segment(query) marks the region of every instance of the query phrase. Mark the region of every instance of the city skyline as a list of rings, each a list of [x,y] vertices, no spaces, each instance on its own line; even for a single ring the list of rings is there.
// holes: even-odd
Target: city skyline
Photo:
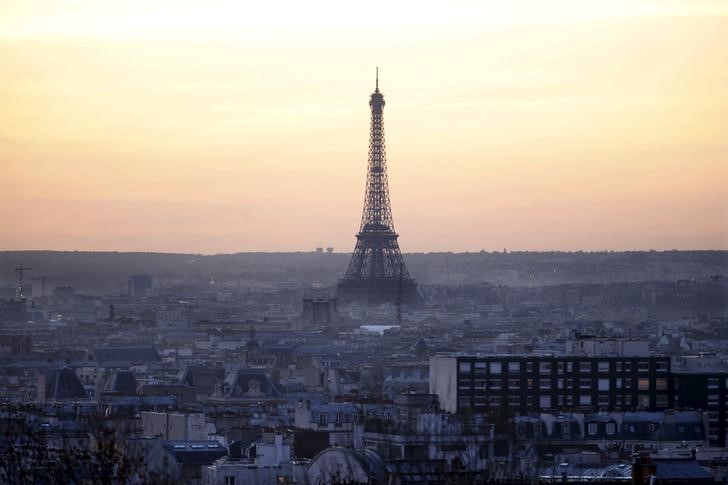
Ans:
[[[518,2],[518,7],[462,2],[443,12],[427,2],[417,8],[380,4],[349,11],[321,1],[276,11],[263,5],[252,11],[224,1],[216,11],[192,2],[160,2],[140,15],[142,3],[103,7],[35,1],[0,5],[0,73],[2,77],[0,129],[0,250],[40,249],[231,253],[242,251],[306,251],[322,246],[349,253],[359,220],[366,169],[369,112],[366,102],[379,64],[381,89],[386,98],[387,147],[393,210],[404,253],[430,251],[719,249],[728,247],[728,169],[727,66],[722,53],[728,40],[728,5],[721,2],[559,2],[549,9],[536,2]]]

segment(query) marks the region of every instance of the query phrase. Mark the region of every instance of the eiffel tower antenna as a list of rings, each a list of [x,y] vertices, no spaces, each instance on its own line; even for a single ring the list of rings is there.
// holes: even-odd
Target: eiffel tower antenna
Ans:
[[[421,300],[416,284],[407,270],[397,241],[398,235],[395,231],[390,204],[383,122],[384,97],[379,88],[377,67],[375,90],[371,95],[369,103],[371,115],[367,176],[364,205],[357,242],[348,267],[344,276],[337,285],[337,296],[342,302],[357,301],[377,304],[385,302],[397,303],[401,301],[410,304],[420,304]]]

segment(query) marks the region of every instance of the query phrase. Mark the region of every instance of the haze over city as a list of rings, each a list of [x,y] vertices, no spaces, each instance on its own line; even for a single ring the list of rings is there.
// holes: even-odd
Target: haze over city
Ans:
[[[366,171],[369,109],[366,96],[374,89],[374,66],[380,67],[380,86],[387,102],[385,121],[392,206],[402,252],[525,250],[723,249],[728,246],[728,116],[728,62],[728,4],[723,1],[585,1],[449,2],[446,9],[436,2],[286,2],[279,4],[228,2],[64,2],[26,0],[1,3],[0,15],[0,248],[185,252],[291,251],[333,246],[337,252],[350,252],[358,226]]]
[[[0,484],[299,485],[719,485],[728,480],[728,0],[307,1],[149,0],[104,1],[0,0]]]

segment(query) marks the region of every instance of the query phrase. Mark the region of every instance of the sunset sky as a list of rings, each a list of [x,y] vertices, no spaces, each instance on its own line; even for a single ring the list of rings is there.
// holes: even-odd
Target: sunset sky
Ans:
[[[5,0],[0,3],[0,249],[46,249],[187,252],[289,251],[331,246],[344,253],[353,249],[363,202],[369,123],[368,98],[373,89],[376,65],[386,102],[384,117],[393,213],[402,251],[698,249],[728,249],[728,0],[562,0],[442,2],[342,1],[77,1]]]

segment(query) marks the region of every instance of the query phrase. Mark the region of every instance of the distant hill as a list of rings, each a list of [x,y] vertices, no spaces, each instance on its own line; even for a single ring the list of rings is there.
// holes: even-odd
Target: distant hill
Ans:
[[[209,255],[162,253],[144,253],[65,251],[1,251],[0,256],[0,286],[10,286],[16,283],[17,275],[14,269],[20,262],[33,268],[25,277],[51,276],[46,283],[47,290],[56,286],[69,285],[86,292],[99,293],[125,290],[128,275],[142,273],[153,275],[156,282],[202,282],[210,278],[223,282],[227,280],[253,280],[270,283],[334,284],[346,269],[350,253],[289,252],[285,253],[244,253]],[[413,253],[405,255],[407,266],[421,284],[452,284],[486,282],[508,285],[541,285],[582,282],[612,282],[703,278],[716,274],[728,275],[728,251],[637,251],[633,252],[533,252]],[[40,281],[29,281],[38,287]]]

